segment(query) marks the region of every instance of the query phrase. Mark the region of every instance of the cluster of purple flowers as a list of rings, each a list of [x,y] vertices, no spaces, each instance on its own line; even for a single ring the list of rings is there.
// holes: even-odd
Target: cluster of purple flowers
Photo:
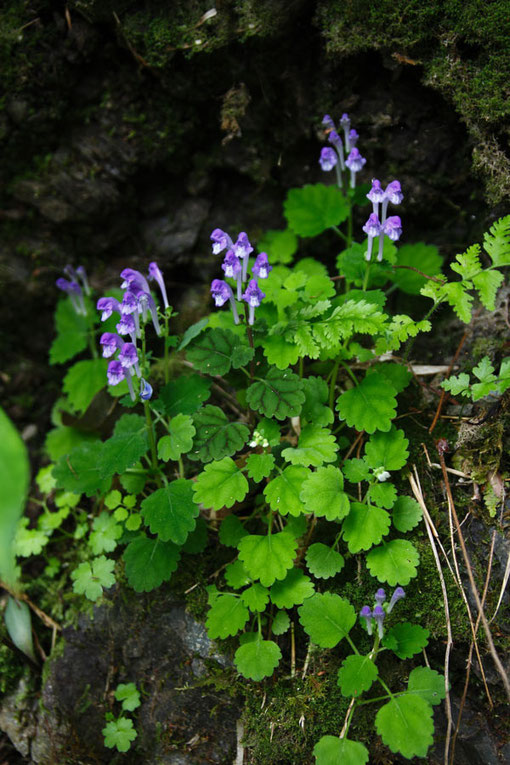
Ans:
[[[266,279],[273,267],[269,264],[267,254],[263,252],[257,256],[252,267],[252,277],[243,293],[244,284],[247,280],[249,257],[253,250],[245,232],[240,233],[235,244],[229,235],[218,227],[211,234],[213,254],[218,254],[224,250],[226,251],[222,268],[226,277],[236,279],[236,292],[237,300],[243,300],[248,304],[249,310],[248,324],[253,325],[255,308],[259,306],[265,295],[259,288],[257,279]],[[217,307],[221,307],[229,300],[235,323],[239,324],[239,317],[232,289],[224,280],[214,279],[211,284],[211,293]]]
[[[57,287],[68,294],[71,300],[73,307],[77,314],[86,315],[86,309],[83,294],[90,295],[90,288],[85,270],[83,266],[79,266],[75,269],[70,265],[66,265],[64,271],[70,279],[61,278],[57,279],[56,284]]]
[[[399,205],[403,198],[400,182],[395,180],[388,184],[384,191],[379,180],[373,178],[371,191],[366,196],[372,202],[373,210],[363,228],[368,237],[368,245],[365,257],[367,261],[371,260],[373,241],[375,237],[379,237],[379,246],[377,260],[381,261],[383,256],[384,236],[388,236],[390,240],[396,241],[400,238],[402,231],[401,220],[399,216],[393,216],[387,217],[388,204]],[[381,205],[381,212],[379,218],[379,209]]]
[[[363,606],[360,612],[360,617],[364,620],[368,634],[372,636],[373,622],[377,625],[379,639],[382,639],[384,631],[383,623],[386,615],[390,613],[397,602],[401,599],[405,597],[405,592],[402,587],[397,587],[394,592],[388,604],[384,608],[383,605],[386,600],[386,594],[383,588],[379,588],[375,594],[375,604],[373,610],[368,606]]]
[[[118,353],[117,358],[109,363],[107,373],[109,385],[116,385],[126,378],[132,401],[135,397],[132,377],[136,375],[140,380],[140,397],[145,400],[150,399],[152,392],[152,386],[142,378],[136,344],[137,340],[141,335],[140,316],[145,323],[150,313],[157,335],[161,334],[156,305],[149,288],[148,280],[155,280],[160,288],[165,308],[169,306],[162,273],[156,263],[152,262],[149,266],[149,270],[147,279],[140,271],[128,268],[123,270],[120,275],[123,280],[121,287],[125,292],[121,302],[111,297],[105,297],[98,300],[97,308],[101,313],[101,321],[105,321],[116,311],[121,319],[116,326],[117,333],[103,333],[100,339],[104,358],[109,358]],[[125,336],[129,336],[130,342],[124,341]]]
[[[344,113],[341,118],[339,123],[344,135],[343,141],[336,129],[335,123],[329,115],[324,115],[322,122],[327,134],[329,143],[335,148],[326,147],[322,149],[319,161],[323,171],[329,171],[335,168],[337,173],[338,185],[342,188],[342,173],[347,166],[350,172],[350,187],[355,189],[356,181],[356,174],[361,171],[366,162],[356,147],[359,136],[356,130],[351,128],[350,117]],[[344,158],[347,153],[347,159]]]

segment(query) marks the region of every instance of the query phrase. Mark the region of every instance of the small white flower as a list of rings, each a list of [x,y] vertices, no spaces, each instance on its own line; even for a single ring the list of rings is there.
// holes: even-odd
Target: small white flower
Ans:
[[[388,480],[391,476],[389,472],[385,470],[384,469],[383,467],[379,467],[374,470],[374,474],[378,481],[380,482],[384,482]]]

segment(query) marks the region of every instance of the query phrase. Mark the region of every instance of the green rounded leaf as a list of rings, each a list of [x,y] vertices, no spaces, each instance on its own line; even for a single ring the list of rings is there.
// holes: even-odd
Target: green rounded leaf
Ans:
[[[181,456],[191,450],[196,432],[192,419],[189,415],[182,414],[178,414],[171,419],[169,426],[169,435],[160,438],[158,442],[158,457],[164,461],[172,460],[177,461]]]
[[[422,517],[422,511],[418,502],[409,496],[402,496],[397,499],[392,511],[392,516],[393,524],[400,532],[404,533],[411,530],[418,525]]]
[[[263,586],[269,587],[278,579],[284,579],[288,570],[292,568],[297,546],[297,542],[290,534],[283,532],[269,534],[268,536],[254,535],[245,536],[239,543],[239,557],[252,579],[259,579]]]
[[[397,497],[397,492],[396,488],[392,483],[384,482],[372,484],[369,488],[369,492],[368,496],[370,502],[380,507],[387,509],[391,509],[393,506]]]
[[[366,558],[367,566],[371,574],[381,582],[386,582],[392,586],[397,584],[404,585],[408,584],[410,580],[416,576],[419,562],[419,555],[414,545],[406,540],[399,539],[384,543],[369,552]]]
[[[254,383],[247,389],[246,398],[248,405],[254,410],[269,418],[274,417],[280,420],[299,415],[303,403],[305,399],[302,382],[298,376],[288,370],[282,370],[271,368],[268,373],[265,380],[260,380]]]
[[[396,415],[396,392],[392,385],[380,374],[372,373],[367,375],[359,385],[341,394],[337,399],[336,408],[341,418],[345,420],[350,427],[354,427],[359,431],[364,430],[368,433],[373,433],[377,430],[389,431],[392,425],[392,421]]]
[[[73,591],[80,594],[84,594],[86,598],[92,601],[96,601],[103,593],[103,588],[107,589],[115,583],[115,577],[113,573],[115,562],[102,555],[97,558],[93,559],[92,563],[86,562],[80,564],[77,568],[72,571],[71,576],[73,580]]]
[[[394,752],[399,752],[405,757],[409,759],[416,756],[425,757],[429,748],[433,742],[434,727],[432,717],[432,707],[425,699],[414,695],[404,695],[393,699],[382,707],[378,712],[375,720],[376,728],[384,743]]]
[[[275,582],[272,586],[270,592],[271,601],[280,609],[288,609],[301,604],[314,593],[314,586],[309,577],[305,575],[301,569],[293,568],[288,573],[284,580]]]
[[[235,653],[234,662],[239,672],[243,677],[257,681],[272,675],[281,658],[281,651],[277,644],[272,641],[264,640],[257,638],[240,646]]]
[[[272,625],[272,630],[273,634],[278,636],[283,634],[289,629],[290,625],[290,619],[286,611],[277,611],[273,620]]]
[[[67,395],[69,401],[73,409],[78,412],[85,411],[96,394],[107,385],[106,371],[108,365],[106,359],[94,359],[76,362],[68,371],[63,382],[63,390]]]
[[[146,422],[143,416],[132,414],[125,414],[116,423],[113,436],[104,442],[101,460],[102,475],[106,478],[116,473],[121,474],[131,467],[147,452],[149,447]]]
[[[226,566],[224,574],[227,584],[233,589],[239,589],[250,583],[250,579],[241,561],[237,560]]]
[[[122,709],[128,711],[133,711],[141,705],[140,697],[140,693],[137,689],[135,683],[128,683],[126,684],[119,684],[114,693],[116,700],[122,702]]]
[[[446,695],[445,677],[436,671],[426,667],[417,667],[410,674],[408,684],[408,693],[417,695],[423,698],[432,705],[439,705]]]
[[[397,266],[409,266],[412,268],[397,268],[390,275],[390,279],[404,292],[414,295],[420,294],[420,290],[428,280],[412,269],[418,268],[421,272],[431,276],[441,275],[442,258],[439,254],[437,247],[433,245],[428,245],[422,242],[410,244],[406,244],[400,247],[397,252]]]
[[[190,460],[200,460],[205,463],[231,456],[241,449],[249,438],[249,428],[244,424],[237,422],[233,423],[229,421],[224,413],[218,406],[207,405],[196,413],[193,419],[193,423],[196,430],[192,451],[187,455]]]
[[[2,507],[0,513],[0,577],[8,584],[14,587],[16,582],[15,561],[13,543],[19,520],[22,514],[29,481],[29,470],[28,453],[24,442],[11,421],[0,407],[0,483],[2,494]]]
[[[315,765],[366,765],[369,758],[369,752],[363,744],[343,738],[342,740],[336,736],[328,735],[322,737],[312,750],[315,757]]]
[[[291,229],[301,237],[313,237],[333,226],[337,226],[348,218],[350,206],[348,201],[338,187],[332,185],[328,186],[320,183],[313,185],[306,185],[301,188],[290,190],[284,203],[284,214]]]
[[[60,488],[78,494],[84,493],[88,496],[92,496],[97,492],[106,493],[111,486],[111,476],[104,477],[102,464],[103,448],[103,442],[87,442],[72,450],[71,454],[62,457],[54,468],[53,474]]]
[[[269,601],[269,590],[257,582],[252,585],[242,592],[241,597],[242,602],[253,612],[260,612],[264,611]]]
[[[187,349],[187,358],[200,372],[211,375],[224,375],[230,371],[231,367],[236,369],[247,364],[253,357],[255,351],[248,345],[244,345],[236,334],[226,329],[215,328],[202,333],[196,341]]]
[[[248,534],[240,520],[235,515],[231,514],[224,518],[221,522],[219,530],[219,539],[222,544],[229,547],[237,547],[240,540]]]
[[[272,479],[266,486],[264,490],[264,495],[270,506],[273,511],[285,515],[289,514],[296,517],[307,511],[300,497],[301,490],[304,482],[312,474],[308,468],[296,466],[289,466],[283,470],[281,474]]]
[[[306,561],[309,571],[317,578],[321,578],[326,579],[334,576],[341,571],[345,563],[343,556],[338,552],[332,548],[320,543],[315,543],[308,548],[306,555]]]
[[[378,675],[378,669],[370,657],[357,654],[352,654],[344,660],[341,667],[338,672],[338,685],[343,696],[350,697],[358,697],[364,692],[369,690]]]
[[[130,749],[131,743],[137,736],[137,732],[134,729],[132,720],[121,716],[108,722],[102,732],[104,739],[105,746],[109,748],[115,748],[120,752],[126,752]]]
[[[126,548],[123,555],[126,567],[126,574],[129,584],[137,592],[148,592],[160,586],[163,581],[167,581],[171,578],[171,574],[176,570],[180,555],[180,549],[171,542],[163,542],[158,539],[152,539],[141,535],[131,542]]]
[[[316,593],[306,600],[302,606],[298,609],[301,623],[313,643],[323,648],[331,648],[335,646],[349,633],[356,621],[356,613],[349,601],[335,594],[327,592],[323,594]]]
[[[419,653],[428,645],[429,631],[421,626],[406,622],[395,625],[384,636],[383,641],[383,645],[393,651],[399,658],[404,659],[410,658]]]
[[[184,544],[188,535],[195,527],[196,523],[195,519],[200,511],[193,498],[193,481],[184,479],[177,479],[149,495],[141,504],[141,514],[153,534],[157,534],[160,540],[164,542],[170,541],[177,545]]]
[[[402,430],[397,430],[393,425],[388,432],[377,432],[371,436],[365,448],[365,459],[368,465],[372,468],[382,467],[386,470],[398,470],[405,465],[409,456],[408,447],[409,443]]]
[[[206,465],[203,472],[199,474],[193,488],[195,502],[213,510],[219,510],[224,507],[230,507],[236,502],[242,501],[248,492],[249,486],[246,478],[230,457],[226,457],[221,460]]]
[[[343,538],[348,544],[348,548],[351,553],[356,553],[362,550],[367,550],[375,544],[378,544],[384,536],[388,533],[391,521],[388,512],[380,508],[359,503],[353,501],[349,514],[343,523]]]
[[[336,453],[339,447],[335,438],[329,429],[316,425],[307,425],[301,431],[296,448],[287,448],[282,451],[282,456],[294,465],[298,465],[319,467],[325,462],[333,462],[336,458]]]
[[[253,454],[249,456],[246,462],[246,467],[248,476],[258,483],[264,478],[268,477],[274,467],[275,459],[273,455],[268,453],[261,454]]]
[[[239,598],[233,595],[219,593],[215,599],[209,610],[206,622],[206,626],[208,635],[211,639],[219,638],[224,639],[229,636],[233,636],[243,628],[249,618],[249,611]]]
[[[200,407],[203,402],[209,398],[210,394],[210,382],[197,374],[190,374],[192,375],[179,377],[177,380],[167,383],[160,391],[160,396],[156,403],[161,404],[167,416],[173,417],[179,414],[194,414]]]
[[[329,521],[340,520],[348,514],[350,505],[348,497],[343,491],[343,476],[340,470],[332,465],[321,467],[304,481],[300,494],[300,498],[308,512],[320,517],[324,517]]]

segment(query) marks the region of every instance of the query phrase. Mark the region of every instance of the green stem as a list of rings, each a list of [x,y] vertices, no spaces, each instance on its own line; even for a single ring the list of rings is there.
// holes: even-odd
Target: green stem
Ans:
[[[164,321],[165,325],[164,340],[164,377],[165,385],[169,380],[169,354],[168,341],[169,319],[165,312]]]
[[[347,235],[347,246],[349,249],[352,245],[352,230],[353,226],[352,207],[350,200],[349,201],[349,212],[347,226],[348,224]]]
[[[305,358],[301,357],[299,359],[299,377],[301,378],[303,377],[304,365],[304,359]]]
[[[159,474],[159,470],[156,446],[150,407],[148,401],[143,401],[144,406],[149,442],[151,457],[151,464],[158,486],[160,486],[161,482]]]
[[[335,362],[331,375],[330,387],[329,392],[329,406],[333,411],[334,404],[334,400],[336,384],[339,366],[340,366],[340,359],[338,358]]]
[[[357,386],[359,385],[358,381],[354,374],[350,368],[347,364],[341,360],[339,360],[340,365],[345,369],[355,384]]]
[[[331,229],[339,236],[348,244],[348,239],[346,235],[336,226],[331,226]]]
[[[179,476],[180,478],[184,478],[185,477],[183,461],[182,462],[182,458],[180,458],[178,459],[179,471]]]
[[[369,275],[370,271],[371,261],[367,261],[366,266],[364,279],[362,289],[364,291],[366,291],[368,286],[369,280]]]

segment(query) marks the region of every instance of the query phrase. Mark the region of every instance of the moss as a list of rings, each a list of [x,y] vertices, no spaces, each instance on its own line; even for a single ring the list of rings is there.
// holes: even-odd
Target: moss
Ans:
[[[4,644],[0,642],[0,696],[6,695],[14,688],[24,672],[24,665],[15,651]],[[0,635],[6,631],[2,620],[2,625],[0,629]]]

